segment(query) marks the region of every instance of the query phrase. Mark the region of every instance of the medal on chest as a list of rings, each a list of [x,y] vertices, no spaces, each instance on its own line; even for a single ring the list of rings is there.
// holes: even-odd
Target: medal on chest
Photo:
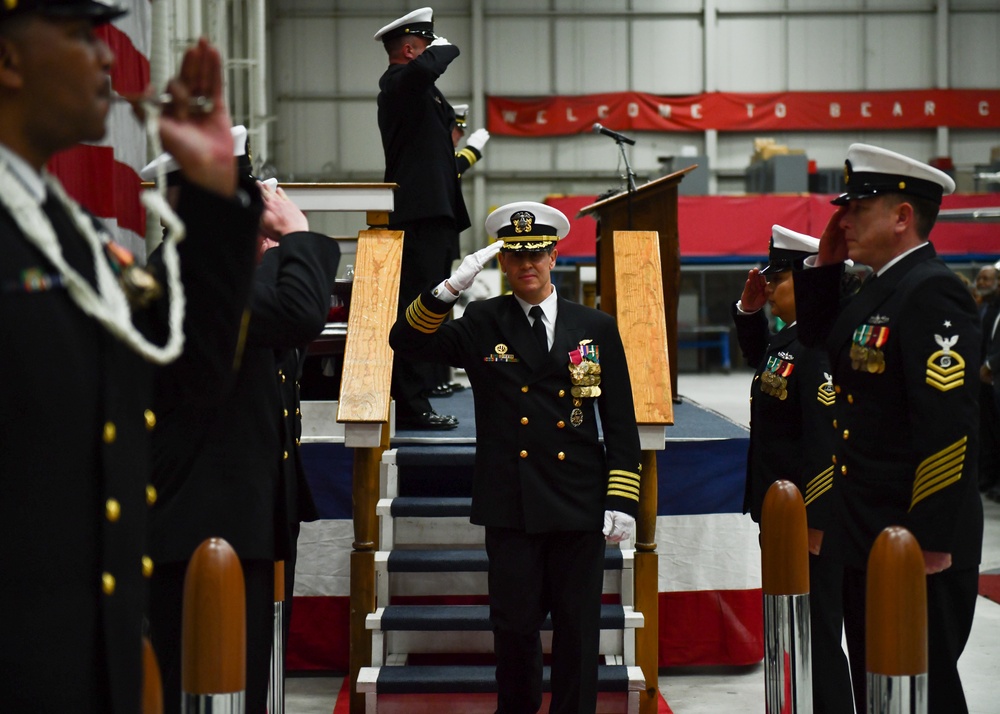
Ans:
[[[889,337],[889,328],[884,326],[870,325],[861,325],[854,332],[850,349],[851,367],[857,371],[866,371],[872,374],[881,373],[885,371],[885,357],[882,348]]]
[[[794,364],[777,356],[770,356],[765,370],[761,376],[761,391],[782,400],[787,399],[787,392],[788,378],[794,370]]]
[[[575,428],[583,424],[583,413],[582,408],[584,398],[595,398],[601,395],[601,368],[599,360],[599,348],[588,339],[580,342],[577,348],[569,352],[570,362],[568,366],[572,385],[571,390],[574,408],[570,415],[570,422]]]

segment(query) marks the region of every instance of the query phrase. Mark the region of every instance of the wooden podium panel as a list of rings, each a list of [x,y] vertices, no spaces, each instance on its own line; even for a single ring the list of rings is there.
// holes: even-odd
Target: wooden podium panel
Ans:
[[[680,256],[677,223],[677,206],[678,186],[685,175],[698,167],[694,165],[639,186],[635,192],[625,191],[582,208],[578,215],[592,214],[598,222],[597,253],[598,275],[598,289],[601,310],[617,316],[617,292],[615,282],[614,231],[654,231],[658,233],[662,276],[663,300],[667,328],[668,354],[672,396],[677,400],[677,310],[679,298],[680,270]]]

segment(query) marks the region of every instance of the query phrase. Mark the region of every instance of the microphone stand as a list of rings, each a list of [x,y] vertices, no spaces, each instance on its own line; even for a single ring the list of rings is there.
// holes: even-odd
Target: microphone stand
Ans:
[[[630,165],[625,149],[624,142],[619,137],[616,141],[626,168],[627,190],[627,228],[630,232],[633,228],[632,213],[632,196],[636,191],[635,174]]]

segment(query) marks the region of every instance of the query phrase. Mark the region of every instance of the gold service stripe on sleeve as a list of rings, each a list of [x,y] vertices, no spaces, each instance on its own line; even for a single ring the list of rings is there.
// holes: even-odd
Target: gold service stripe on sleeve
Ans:
[[[964,458],[966,449],[967,437],[961,439],[925,459],[917,468],[913,488],[913,493],[910,510],[923,499],[959,481],[964,463]]]

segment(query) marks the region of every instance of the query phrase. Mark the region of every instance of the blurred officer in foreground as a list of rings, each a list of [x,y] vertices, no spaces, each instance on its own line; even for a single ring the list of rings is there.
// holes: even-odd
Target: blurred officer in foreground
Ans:
[[[0,581],[0,686],[3,712],[136,713],[140,708],[143,599],[152,563],[145,553],[146,513],[156,494],[150,485],[149,439],[157,424],[154,374],[171,400],[197,398],[203,384],[220,381],[222,374],[206,374],[216,365],[232,365],[240,314],[249,289],[259,208],[251,194],[239,190],[231,151],[230,123],[222,98],[220,55],[203,41],[185,54],[180,75],[166,87],[173,98],[158,123],[163,145],[177,156],[187,182],[178,211],[188,227],[186,239],[170,251],[173,257],[142,270],[62,189],[43,167],[53,154],[81,142],[102,139],[112,94],[109,74],[115,57],[95,29],[124,12],[123,8],[91,0],[21,0],[0,5],[0,291],[0,367],[7,376],[0,387],[0,562],[5,574]],[[185,342],[197,352],[225,342],[228,348],[210,364],[195,364],[179,350]],[[189,111],[189,99],[203,97],[202,111]]]
[[[835,385],[834,514],[822,543],[823,552],[844,560],[845,595],[844,612],[857,710],[866,710],[864,659],[865,637],[865,588],[867,559],[874,540],[885,527],[899,524],[912,532],[923,550],[927,576],[929,674],[929,713],[953,714],[968,711],[957,666],[971,629],[977,594],[983,527],[982,505],[977,488],[979,361],[980,333],[978,312],[968,289],[938,257],[929,239],[944,194],[954,191],[954,182],[947,174],[908,157],[871,145],[853,144],[848,151],[845,192],[833,202],[839,207],[824,231],[814,267],[794,276],[800,339],[806,344],[827,346]],[[843,263],[847,258],[870,266],[875,273],[852,298],[841,304],[839,286]]]
[[[150,586],[150,630],[162,671],[166,712],[181,711],[181,640],[184,582],[188,561],[199,544],[209,537],[223,537],[239,555],[246,588],[247,648],[246,713],[265,713],[273,629],[274,561],[286,561],[286,583],[292,583],[299,520],[315,520],[316,513],[301,464],[297,440],[300,433],[298,382],[300,355],[323,328],[340,255],[336,240],[309,230],[308,220],[280,188],[262,186],[263,211],[259,241],[274,246],[262,254],[250,295],[244,348],[237,357],[236,370],[217,401],[185,404],[161,417],[161,428],[154,436],[154,483],[159,497],[151,512],[150,551],[157,564]],[[233,136],[241,173],[251,180],[245,129]],[[173,168],[168,154],[153,161],[143,172],[158,163]]]
[[[419,295],[389,334],[393,349],[418,359],[439,361],[466,369],[474,394],[478,430],[471,522],[486,527],[490,608],[497,662],[498,713],[538,711],[542,695],[542,652],[539,631],[550,612],[553,624],[551,713],[586,712],[596,708],[600,610],[606,540],[617,542],[630,538],[638,508],[640,448],[625,352],[613,317],[559,297],[549,277],[557,256],[555,245],[569,230],[568,219],[557,209],[531,201],[500,206],[486,220],[487,233],[500,240],[465,258],[450,278]],[[470,286],[484,265],[496,254],[514,293],[469,304],[461,318],[442,324],[458,294]],[[597,411],[603,428],[603,444],[598,440]]]
[[[818,250],[819,240],[774,224],[769,247],[769,261],[763,270],[751,269],[741,298],[733,305],[732,312],[741,349],[748,364],[757,364],[750,395],[751,426],[744,511],[760,524],[762,505],[768,488],[779,478],[795,482],[806,503],[810,542],[810,610],[813,677],[813,705],[815,714],[850,714],[854,712],[849,669],[841,644],[843,632],[841,565],[827,555],[819,556],[819,543],[828,517],[833,476],[830,455],[833,434],[830,428],[835,398],[828,360],[823,350],[805,347],[798,339],[793,271]],[[786,325],[777,334],[769,334],[764,305]]]

